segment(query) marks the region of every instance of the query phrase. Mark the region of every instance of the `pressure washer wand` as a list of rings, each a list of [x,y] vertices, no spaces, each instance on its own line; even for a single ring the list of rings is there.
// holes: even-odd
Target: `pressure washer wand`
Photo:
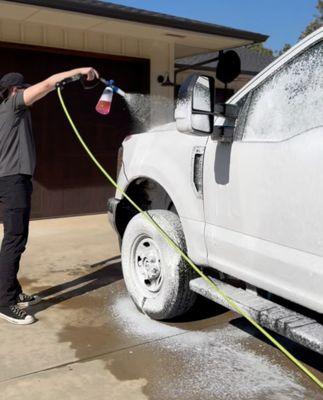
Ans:
[[[82,79],[82,74],[77,74],[71,77],[67,78],[66,78],[61,81],[56,83],[56,88],[63,88],[68,84]]]
[[[103,115],[109,114],[114,93],[116,93],[123,97],[127,94],[114,84],[114,80],[107,80],[101,77],[100,76],[94,85],[88,86],[85,83],[84,76],[81,74],[77,74],[73,76],[66,78],[61,81],[56,83],[56,88],[62,89],[68,84],[80,80],[81,83],[84,89],[92,89],[96,87],[100,82],[104,84],[105,88],[95,108],[97,112]]]

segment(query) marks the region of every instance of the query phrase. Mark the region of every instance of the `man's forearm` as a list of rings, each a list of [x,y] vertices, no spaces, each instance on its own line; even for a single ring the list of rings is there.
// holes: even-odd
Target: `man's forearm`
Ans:
[[[48,93],[49,92],[56,88],[55,87],[56,83],[57,83],[65,79],[79,74],[83,74],[82,71],[84,69],[80,68],[76,68],[76,69],[71,70],[55,74],[51,76],[47,79],[44,82],[48,89]]]
[[[85,67],[83,68],[78,68],[71,70],[59,73],[51,76],[45,80],[34,85],[28,88],[24,92],[24,100],[26,105],[28,106],[39,100],[44,97],[53,90],[55,89],[55,84],[65,79],[73,76],[79,74],[86,75],[88,80],[91,80],[98,76],[97,71],[90,67]]]

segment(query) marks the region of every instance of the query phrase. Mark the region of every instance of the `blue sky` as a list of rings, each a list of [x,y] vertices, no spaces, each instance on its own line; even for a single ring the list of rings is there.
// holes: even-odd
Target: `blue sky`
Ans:
[[[266,43],[266,46],[278,51],[286,43],[295,44],[300,34],[312,19],[316,11],[317,0],[119,0],[111,2],[128,6],[140,8],[188,18],[190,18],[235,28],[243,29],[266,34],[270,36]]]

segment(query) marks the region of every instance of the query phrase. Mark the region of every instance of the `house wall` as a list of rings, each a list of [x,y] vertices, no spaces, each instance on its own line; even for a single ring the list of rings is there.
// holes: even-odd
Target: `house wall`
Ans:
[[[33,45],[64,49],[131,57],[145,58],[150,60],[150,93],[152,96],[152,102],[151,117],[153,125],[168,121],[173,118],[173,88],[169,87],[162,87],[157,81],[158,74],[164,75],[168,73],[173,80],[174,64],[174,43],[152,39],[145,39],[132,36],[127,36],[126,32],[123,34],[114,34],[99,32],[95,32],[84,29],[80,29],[57,26],[5,18],[0,16],[0,41],[4,42]]]
[[[235,80],[228,84],[227,88],[230,89],[234,90],[235,93],[254,77],[252,75],[240,74]],[[211,71],[199,70],[189,70],[181,72],[177,76],[177,84],[182,84],[185,79],[190,75],[194,73],[198,74],[203,75],[211,76],[215,78],[215,72]],[[222,89],[226,86],[224,84],[216,79],[215,80],[215,88],[219,88]]]

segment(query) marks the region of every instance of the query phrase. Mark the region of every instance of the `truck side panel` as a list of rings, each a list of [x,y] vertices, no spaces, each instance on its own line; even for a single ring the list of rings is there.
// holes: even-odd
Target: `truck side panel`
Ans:
[[[198,264],[205,264],[207,261],[207,256],[204,238],[204,227],[205,229],[203,202],[201,195],[197,192],[193,182],[194,156],[196,147],[204,149],[207,140],[207,136],[188,135],[184,135],[176,131],[175,124],[171,124],[174,128],[173,130],[158,132],[150,132],[133,136],[124,142],[124,163],[125,173],[129,181],[128,183],[138,178],[148,178],[153,180],[162,186],[172,200],[180,217],[185,235],[189,256]]]

